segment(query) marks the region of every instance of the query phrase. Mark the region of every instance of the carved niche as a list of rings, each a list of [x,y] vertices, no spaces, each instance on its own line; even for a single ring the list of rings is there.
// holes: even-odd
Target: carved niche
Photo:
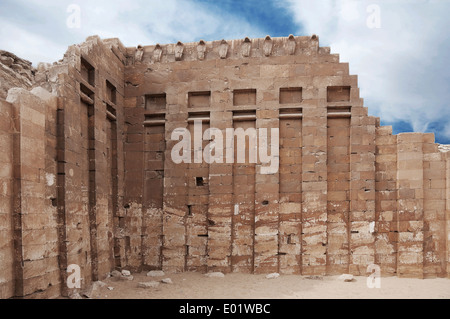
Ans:
[[[162,49],[160,45],[161,44],[156,44],[155,48],[153,52],[153,58],[154,62],[160,62],[161,60],[162,53]]]
[[[273,46],[273,41],[269,35],[268,34],[265,38],[263,46],[263,51],[265,56],[267,57],[271,55]]]
[[[219,55],[221,59],[225,59],[227,57],[228,49],[229,46],[227,42],[223,39],[219,47]]]
[[[243,42],[241,46],[241,52],[242,56],[247,57],[249,57],[251,52],[251,48],[252,44],[250,39],[247,37],[246,37]]]
[[[288,38],[288,40],[286,44],[288,54],[293,55],[295,54],[296,46],[296,42],[294,37],[291,33]]]
[[[182,58],[184,51],[184,45],[180,41],[176,44],[175,49],[175,59],[176,61],[180,61]]]
[[[205,44],[204,40],[200,40],[198,45],[197,46],[197,57],[199,60],[203,60],[205,59],[206,47],[206,42]]]

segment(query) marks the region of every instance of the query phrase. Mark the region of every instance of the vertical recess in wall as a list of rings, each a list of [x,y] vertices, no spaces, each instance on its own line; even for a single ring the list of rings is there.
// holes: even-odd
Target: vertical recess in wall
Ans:
[[[144,143],[145,127],[143,124],[145,120],[144,109],[138,107],[134,108],[128,107],[124,108],[125,137],[124,152],[125,156],[124,195],[124,203],[123,201],[124,212],[119,218],[120,233],[116,234],[116,240],[121,248],[123,266],[133,269],[140,268],[142,261],[141,249],[142,245],[141,229],[142,231],[143,197],[144,191],[143,187],[144,179]]]
[[[21,122],[22,118],[21,109],[20,105],[15,105],[12,109],[14,115],[13,118],[14,126],[17,130],[16,134],[12,134],[12,165],[13,169],[12,184],[12,223],[13,227],[12,231],[13,239],[13,249],[14,271],[13,278],[15,279],[14,288],[14,294],[17,296],[24,296],[24,263],[22,249],[23,251],[22,220],[22,171],[21,167],[22,163],[22,154],[21,139],[23,134]]]
[[[356,100],[358,90],[352,86],[345,100],[350,100],[351,104],[350,141],[350,170],[351,174],[350,185],[350,210],[349,227],[350,231],[349,238],[349,249],[350,253],[349,272],[354,275],[366,275],[368,266],[375,262],[375,192],[375,158],[376,148],[375,141],[377,118],[368,116],[367,112],[367,108],[362,107],[361,100]],[[349,103],[340,99],[336,105],[341,105],[338,103]]]
[[[207,263],[208,225],[209,189],[209,165],[205,159],[203,151],[210,142],[209,140],[203,140],[204,132],[210,128],[210,114],[208,110],[204,112],[189,112],[188,124],[188,128],[191,135],[191,151],[194,160],[188,166],[187,171],[188,185],[187,200],[189,210],[185,217],[185,245],[190,249],[186,249],[185,262],[185,271],[196,271],[205,272]],[[210,102],[210,92],[189,93],[189,107],[198,107],[209,108]],[[195,127],[195,123],[200,123],[201,120],[201,127]]]
[[[233,168],[233,164],[225,161],[226,151],[226,142],[231,138],[225,135],[227,128],[232,128],[232,112],[226,110],[230,105],[232,101],[232,96],[231,92],[223,92],[220,88],[216,88],[211,94],[211,108],[210,127],[217,128],[219,136],[214,136],[215,139],[220,139],[222,134],[223,148],[222,161],[212,162],[209,166],[209,181],[208,214],[207,225],[208,229],[207,248],[207,271],[220,271],[226,273],[231,271],[230,261],[231,257],[231,228],[234,205],[233,198],[233,180],[232,176]],[[216,141],[220,144],[220,140]]]
[[[280,121],[279,125],[280,129],[280,150],[279,189],[280,221],[279,230],[280,234],[279,245],[279,267],[281,273],[292,274],[301,274],[301,257],[302,225],[301,221],[302,181],[302,156],[301,152],[302,144],[302,108],[280,108],[279,113]]]
[[[182,161],[178,163],[172,157],[172,150],[180,141],[171,139],[173,133],[183,131],[183,141],[188,129],[187,96],[184,90],[184,86],[175,84],[171,93],[167,92],[167,107],[165,133],[165,139],[166,145],[164,167],[164,198],[162,234],[163,254],[162,262],[164,271],[170,271],[181,272],[185,270],[186,256],[185,218],[188,211],[187,202],[187,173],[188,164]],[[182,104],[180,101],[180,96],[184,96]],[[183,159],[187,159],[188,155]]]
[[[83,57],[81,59],[81,74],[80,93],[82,102],[82,107],[84,107],[84,118],[86,118],[86,122],[82,121],[85,125],[82,129],[82,137],[87,153],[86,159],[88,176],[87,177],[88,211],[90,242],[90,258],[92,278],[93,281],[98,280],[98,258],[97,235],[96,200],[96,166],[95,162],[96,158],[95,153],[95,124],[96,120],[95,115],[95,104],[96,100],[95,96],[96,72],[94,67]]]
[[[148,110],[152,110],[152,113],[146,113],[144,125],[145,126],[144,149],[144,182],[142,236],[142,251],[143,265],[151,269],[162,269],[163,265],[163,240],[162,236],[163,218],[163,202],[164,180],[165,175],[164,164],[166,147],[165,138],[165,120],[166,98],[165,94],[147,96],[146,107]]]
[[[445,176],[446,184],[445,189],[446,187],[446,201],[445,220],[446,218],[445,227],[446,244],[445,253],[445,258],[446,266],[447,278],[450,278],[450,153],[448,150],[444,155],[444,160],[446,163],[446,172]]]
[[[348,229],[350,198],[350,131],[350,118],[338,117],[329,110],[328,121],[328,140],[327,144],[328,164],[328,181],[327,185],[328,189],[327,211],[328,209],[327,228],[328,245],[327,248],[327,275],[334,275],[347,273],[349,260],[348,249]]]
[[[88,202],[89,220],[90,229],[91,251],[92,279],[94,281],[98,280],[98,258],[97,235],[96,202],[96,190],[95,159],[95,111],[94,106],[87,106],[88,128],[88,167],[89,183],[88,190],[89,198]]]
[[[254,252],[254,274],[265,273],[279,273],[280,249],[280,232],[279,191],[279,129],[280,121],[278,115],[280,114],[276,108],[269,107],[269,103],[261,103],[260,109],[256,110],[256,127],[258,140],[257,149],[258,160],[255,169],[255,201]],[[268,170],[269,164],[263,162],[265,161],[264,156],[272,156],[270,165],[275,165],[275,161],[278,160],[278,165],[273,167],[273,171]],[[272,145],[278,148],[277,153],[272,152]],[[267,149],[263,152],[264,145]],[[274,131],[278,128],[278,132]]]
[[[445,182],[445,174],[441,174],[446,170],[445,154],[440,152],[434,138],[434,133],[423,134],[423,153],[424,158],[423,167],[423,175],[424,181],[423,185],[424,207],[423,252],[424,266],[424,278],[446,277],[446,259],[445,250],[438,247],[446,247],[445,216],[446,195]]]

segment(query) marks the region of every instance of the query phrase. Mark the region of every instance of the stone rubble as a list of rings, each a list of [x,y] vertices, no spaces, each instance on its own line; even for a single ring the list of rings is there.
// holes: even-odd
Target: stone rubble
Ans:
[[[305,279],[312,280],[323,280],[323,276],[313,275],[309,275],[311,276],[305,276]]]
[[[137,287],[140,288],[148,289],[152,288],[156,288],[158,287],[160,283],[156,281],[152,281],[148,282],[139,282]]]
[[[211,278],[222,278],[226,276],[221,272],[212,272],[210,273],[206,273],[205,276]]]
[[[171,278],[164,278],[166,279],[162,279],[161,282],[161,283],[168,284],[173,284],[173,280],[172,282]]]
[[[152,277],[161,277],[165,276],[165,273],[163,271],[157,270],[155,271],[149,271],[147,274],[147,276]]]
[[[89,288],[89,289],[84,292],[83,293],[84,296],[90,299],[93,298],[94,298],[95,294],[101,287],[105,287],[106,285],[107,284],[101,281],[95,281]]]
[[[354,281],[354,276],[350,274],[343,274],[338,277],[339,281],[350,282]]]
[[[123,276],[131,276],[131,272],[127,270],[122,270],[121,273]]]

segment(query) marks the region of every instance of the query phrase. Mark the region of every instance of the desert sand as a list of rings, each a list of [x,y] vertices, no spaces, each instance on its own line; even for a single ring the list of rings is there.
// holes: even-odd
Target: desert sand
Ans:
[[[345,282],[339,279],[339,276],[329,276],[308,278],[308,276],[292,275],[282,275],[278,278],[268,279],[263,275],[242,274],[238,273],[227,274],[222,278],[210,278],[200,273],[189,272],[185,273],[167,274],[161,277],[149,277],[144,273],[132,273],[133,280],[120,280],[110,277],[103,281],[106,285],[97,288],[92,295],[92,299],[312,299],[407,299],[411,298],[430,299],[450,299],[450,280],[445,278],[423,279],[413,279],[393,277],[381,277],[381,288],[367,288],[367,277],[355,276],[352,282]],[[138,283],[153,281],[160,282],[156,288],[138,288]],[[160,280],[170,278],[173,283],[169,284],[161,283]]]

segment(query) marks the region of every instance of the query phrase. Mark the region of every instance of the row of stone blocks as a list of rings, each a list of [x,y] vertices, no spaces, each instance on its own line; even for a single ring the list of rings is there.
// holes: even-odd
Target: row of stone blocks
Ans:
[[[420,233],[414,234],[422,229],[421,215],[414,216],[413,220],[407,224],[403,223],[404,218],[402,210],[397,210],[397,204],[402,205],[407,198],[402,194],[410,193],[413,188],[409,185],[406,193],[401,181],[402,172],[401,168],[408,165],[406,161],[411,158],[410,154],[404,155],[402,147],[410,147],[408,143],[409,139],[419,139],[424,150],[430,154],[422,158],[420,165],[427,164],[426,158],[434,158],[436,162],[433,166],[438,171],[445,171],[445,154],[439,152],[429,144],[431,135],[415,134],[403,134],[398,137],[394,136],[383,151],[383,144],[375,151],[375,140],[381,140],[387,137],[385,128],[378,127],[375,133],[367,133],[372,139],[372,156],[366,155],[373,160],[372,173],[366,169],[370,166],[359,163],[353,164],[354,169],[350,174],[349,162],[343,172],[348,175],[347,186],[344,179],[344,189],[330,189],[331,179],[327,181],[318,181],[318,187],[314,189],[314,179],[308,180],[307,184],[303,183],[304,189],[311,192],[303,192],[302,196],[319,199],[323,192],[318,191],[328,186],[329,191],[322,200],[324,206],[315,213],[313,209],[309,210],[304,208],[300,213],[301,203],[294,203],[290,206],[291,210],[286,213],[291,214],[304,214],[303,221],[305,225],[302,231],[306,234],[310,228],[314,236],[319,235],[320,241],[308,248],[308,241],[300,254],[299,245],[288,254],[280,253],[278,243],[283,246],[284,242],[279,242],[280,238],[288,238],[288,234],[280,233],[280,225],[276,219],[282,214],[277,212],[278,207],[269,207],[276,220],[266,218],[266,224],[260,223],[259,238],[265,237],[269,239],[266,245],[263,238],[260,246],[262,250],[258,250],[258,245],[252,237],[252,232],[259,232],[255,216],[259,210],[264,212],[253,205],[244,205],[243,210],[247,209],[247,216],[238,218],[229,216],[235,209],[235,198],[230,197],[224,202],[226,191],[218,194],[222,197],[221,207],[215,202],[198,214],[207,214],[214,224],[207,228],[209,232],[207,244],[203,241],[195,256],[191,256],[187,253],[186,246],[192,247],[191,241],[195,241],[195,235],[186,231],[186,206],[186,198],[182,195],[183,187],[172,195],[171,191],[166,193],[163,201],[166,206],[155,214],[157,226],[153,229],[162,229],[162,234],[165,239],[165,243],[154,267],[168,267],[179,271],[185,269],[187,260],[194,258],[201,261],[198,267],[204,267],[205,259],[210,267],[219,267],[224,271],[228,270],[253,271],[258,268],[263,272],[275,270],[279,267],[280,260],[291,258],[294,263],[285,269],[288,273],[297,266],[301,257],[306,270],[312,263],[319,273],[328,273],[353,268],[353,273],[364,273],[366,266],[370,263],[383,263],[386,267],[385,274],[393,274],[398,271],[398,275],[411,276],[424,276],[442,275],[444,267],[438,271],[422,272],[420,255],[425,253],[421,250],[412,259],[408,259],[412,255],[410,249],[414,249],[412,243],[414,238],[420,239]],[[247,170],[248,175],[244,175],[247,185],[247,194],[242,197],[242,201],[260,203],[263,198],[270,197],[274,190],[270,190],[270,186],[262,193],[260,200],[253,199],[259,194],[255,189],[255,170]],[[444,205],[441,214],[441,220],[435,220],[434,224],[444,226],[442,214],[445,210],[445,182],[434,180],[433,185],[440,188],[440,205]],[[233,186],[233,178],[237,181],[240,177],[230,166],[228,173],[232,179],[225,184],[215,188],[218,192],[221,188],[238,187],[234,193],[243,194],[246,187],[239,191],[239,186]],[[344,220],[336,214],[331,216],[329,206],[337,202],[348,206],[344,212],[338,212],[348,217]],[[394,155],[394,160],[382,170],[374,169],[382,162],[386,163],[386,149],[395,147],[390,159]],[[268,268],[254,266],[258,263],[254,254],[265,253],[268,257],[264,260],[271,260]],[[394,174],[391,178],[392,182],[386,191],[380,187],[375,191],[376,182],[380,186],[388,182],[383,176],[384,170]],[[441,240],[445,238],[445,229],[435,229],[430,232],[433,240]],[[351,200],[350,205],[366,211],[363,215],[358,212],[352,213],[350,225],[348,223],[349,199]],[[328,164],[328,173],[330,177],[340,172],[333,172],[329,157],[325,154],[319,154],[326,157],[320,160]],[[394,200],[386,201],[380,200],[387,192],[390,196],[395,195]],[[195,167],[193,172],[187,175],[191,177],[204,174],[203,170],[195,171]],[[333,145],[327,143],[332,152],[334,145],[340,151],[340,144],[344,139]],[[301,224],[298,220],[290,223],[292,227],[299,229]],[[158,240],[158,245],[153,245],[152,252],[160,251],[161,244]],[[392,211],[380,211],[376,206],[386,209],[393,204]],[[225,245],[230,241],[230,237],[236,239],[236,245]],[[238,232],[233,236],[233,220],[237,225]],[[305,168],[309,169],[308,165],[313,165],[314,169],[318,163],[314,161],[310,164],[305,163]],[[244,249],[242,255],[233,257],[233,252],[240,253],[239,249]],[[305,205],[317,205],[317,200],[311,200]],[[441,252],[442,257],[441,262],[446,261],[445,250]],[[391,227],[386,233],[386,222],[391,222]],[[244,263],[244,267],[233,266],[233,263]],[[433,200],[433,192],[428,192],[428,199]],[[210,192],[209,199],[214,201],[215,194]],[[331,253],[327,245],[334,247],[335,253]],[[342,237],[341,243],[343,247],[335,246]],[[397,154],[397,139],[401,147]],[[350,158],[350,154],[346,154],[343,161]],[[222,170],[222,177],[226,177],[226,171]],[[175,185],[169,184],[165,186],[171,189]],[[437,176],[430,175],[428,177],[436,180]],[[436,268],[436,262],[428,268]],[[190,169],[183,166],[180,171]],[[397,246],[397,240],[404,244]],[[432,174],[433,170],[429,170],[426,174]],[[345,125],[336,131],[341,132]],[[335,161],[343,160],[336,156]],[[398,224],[393,222],[393,218],[397,219]],[[307,249],[314,254],[305,253]],[[332,127],[328,126],[328,135]],[[420,207],[415,209],[420,214]],[[204,223],[197,226],[205,227]],[[216,170],[210,166],[210,171]],[[322,213],[328,210],[328,215]],[[397,228],[403,230],[400,234]],[[349,132],[347,138],[350,143]],[[171,177],[170,181],[177,180]],[[385,243],[389,248],[383,247]],[[399,252],[395,251],[399,246]],[[350,186],[354,187],[352,192]],[[396,259],[398,255],[398,266]]]
[[[251,39],[247,37],[241,41],[237,40],[228,41],[224,40],[219,41],[207,42],[201,40],[197,43],[184,44],[180,41],[173,45],[162,45],[158,44],[151,46],[132,48],[127,48],[128,54],[134,53],[132,63],[139,63],[143,61],[160,62],[191,60],[202,60],[219,58],[224,59],[232,57],[244,58],[251,57],[265,57],[285,55],[306,54],[312,54],[319,51],[322,55],[330,52],[329,47],[320,48],[318,44],[320,39],[315,35],[308,37],[304,36],[300,37],[290,35],[286,38],[278,38],[272,39],[269,35],[262,39]]]

